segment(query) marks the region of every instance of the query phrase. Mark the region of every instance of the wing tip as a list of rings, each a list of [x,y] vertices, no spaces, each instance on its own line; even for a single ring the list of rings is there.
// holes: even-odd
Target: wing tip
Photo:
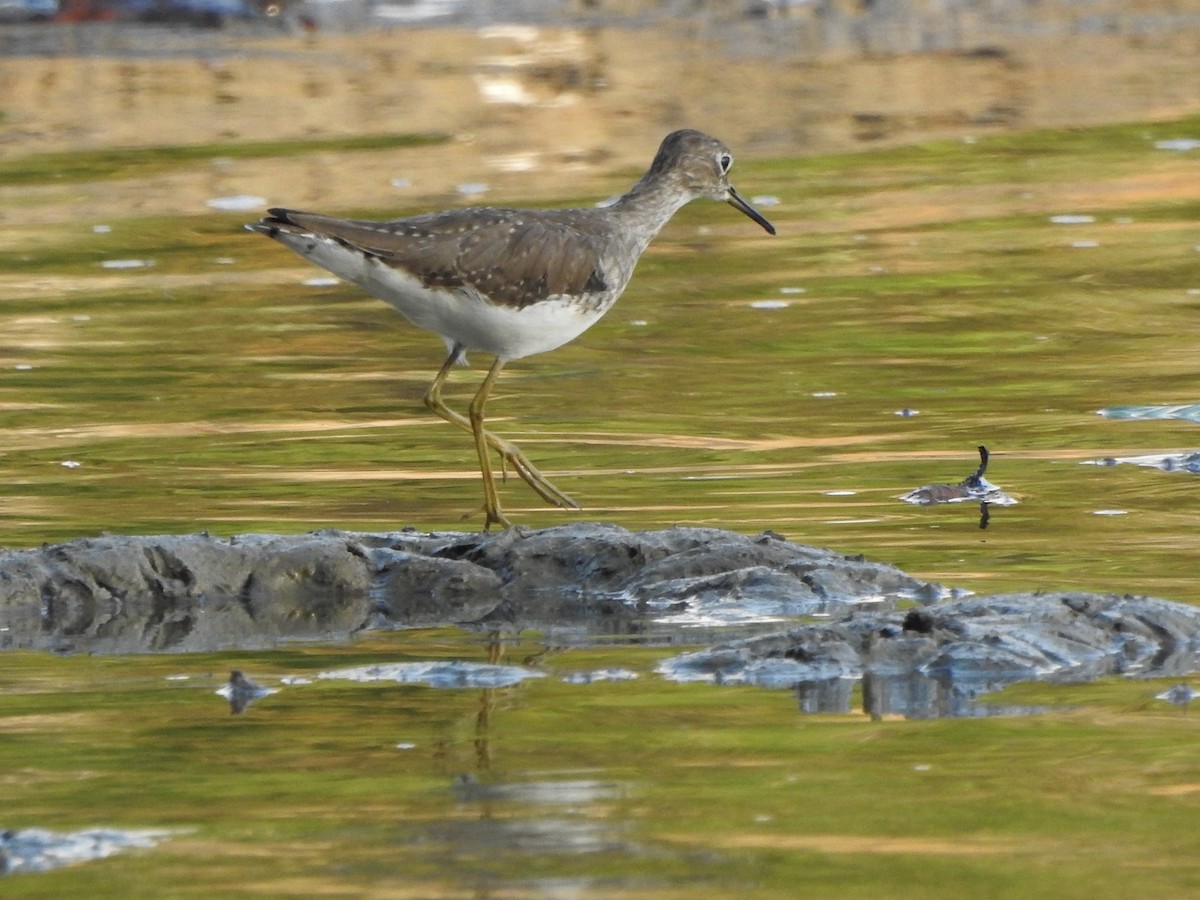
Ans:
[[[285,208],[273,207],[268,209],[268,214],[256,222],[244,224],[244,228],[249,231],[263,234],[274,238],[282,230],[294,229],[301,227],[292,217],[296,211]]]

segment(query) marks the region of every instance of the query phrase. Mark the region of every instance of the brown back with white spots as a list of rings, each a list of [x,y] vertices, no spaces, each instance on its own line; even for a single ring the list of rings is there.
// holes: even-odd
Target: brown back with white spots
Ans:
[[[432,288],[470,288],[498,304],[521,308],[553,296],[606,293],[623,286],[610,284],[601,260],[605,244],[603,223],[588,210],[537,210],[474,208],[433,213],[387,222],[349,220],[289,210],[275,210],[263,223],[282,230],[322,235],[407,272]]]

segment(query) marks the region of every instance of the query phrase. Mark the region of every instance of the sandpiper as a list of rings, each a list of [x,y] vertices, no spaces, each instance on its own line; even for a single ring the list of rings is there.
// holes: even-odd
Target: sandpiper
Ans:
[[[679,208],[701,197],[728,202],[773,235],[776,229],[734,190],[727,177],[734,158],[725,143],[696,130],[678,130],[665,137],[648,171],[621,197],[605,207],[543,210],[478,207],[436,212],[386,222],[351,220],[279,208],[246,228],[271,237],[307,259],[392,305],[413,324],[441,336],[449,353],[423,399],[427,407],[443,419],[473,434],[484,486],[484,528],[510,525],[502,513],[488,454],[494,450],[546,502],[568,509],[579,505],[551,484],[515,445],[484,428],[484,410],[491,388],[507,362],[551,350],[576,338],[609,310],[626,286],[643,251]],[[465,416],[447,407],[440,396],[449,371],[475,349],[495,357]]]

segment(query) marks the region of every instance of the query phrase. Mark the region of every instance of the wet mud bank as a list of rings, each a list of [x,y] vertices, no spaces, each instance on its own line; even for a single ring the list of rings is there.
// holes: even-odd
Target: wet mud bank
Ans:
[[[0,647],[76,652],[117,653],[261,648],[296,640],[339,640],[372,628],[430,627],[449,624],[503,627],[578,626],[592,633],[636,633],[646,622],[694,608],[741,604],[758,610],[758,619],[768,615],[841,614],[862,603],[893,607],[900,599],[936,600],[944,591],[885,564],[791,543],[771,533],[748,536],[716,529],[681,528],[635,533],[610,525],[584,523],[536,531],[519,528],[492,534],[399,532],[379,534],[328,531],[292,536],[251,534],[225,539],[204,534],[138,537],[108,536],[0,553]]]
[[[1153,598],[1073,592],[1042,592],[963,598],[928,607],[846,618],[838,623],[807,625],[677,656],[660,664],[659,673],[672,680],[797,689],[801,708],[814,712],[850,712],[852,686],[861,683],[863,711],[873,715],[896,714],[921,717],[1001,714],[1032,711],[978,705],[979,697],[1015,683],[1030,681],[1083,682],[1106,676],[1151,677],[1185,676],[1200,669],[1200,608]]]
[[[878,562],[787,541],[771,532],[750,536],[717,529],[681,527],[636,533],[608,524],[582,523],[541,530],[516,528],[496,534],[395,532],[378,534],[329,531],[300,535],[101,537],[0,554],[0,648],[109,653],[253,649],[291,641],[344,640],[367,630],[455,625],[488,629],[545,628],[590,635],[670,635],[674,641],[714,646],[667,661],[660,670],[667,678],[784,687],[806,684],[837,685],[875,677],[913,691],[912,678],[953,683],[973,692],[1024,679],[1082,680],[1110,674],[1183,676],[1200,668],[1200,608],[1152,598],[1067,592],[966,597]],[[730,641],[731,627],[753,624],[762,634]],[[797,617],[816,617],[818,621],[796,627]]]

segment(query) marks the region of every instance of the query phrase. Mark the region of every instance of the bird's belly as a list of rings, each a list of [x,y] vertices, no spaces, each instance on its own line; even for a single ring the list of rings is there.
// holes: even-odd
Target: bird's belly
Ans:
[[[493,303],[471,289],[429,288],[409,274],[380,264],[367,266],[360,284],[373,294],[389,303],[417,327],[440,335],[450,344],[459,343],[467,350],[476,350],[512,360],[552,350],[574,339],[601,318],[616,298],[596,295],[573,298],[555,296],[521,307]]]
[[[429,287],[411,274],[323,236],[279,234],[278,239],[304,257],[388,302],[415,326],[442,336],[449,346],[460,343],[464,349],[483,352],[511,360],[552,350],[570,341],[598,321],[615,300],[619,292],[585,295],[579,298],[552,297],[520,308],[492,303],[472,289]]]

